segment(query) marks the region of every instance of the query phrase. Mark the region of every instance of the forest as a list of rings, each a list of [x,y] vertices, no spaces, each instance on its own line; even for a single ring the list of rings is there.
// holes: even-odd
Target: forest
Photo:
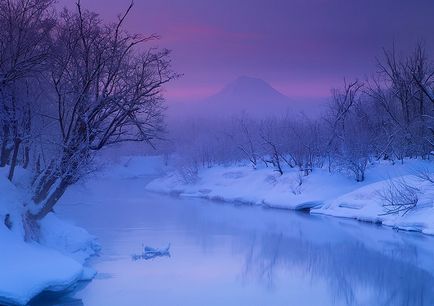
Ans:
[[[179,305],[279,305],[431,305],[434,298],[433,246],[434,224],[434,53],[432,40],[421,38],[432,22],[429,7],[397,0],[390,7],[381,2],[321,1],[275,1],[276,8],[265,1],[205,1],[183,0],[162,1],[58,0],[0,0],[0,305]],[[238,75],[238,79],[217,91],[224,81]],[[111,14],[123,5],[116,18]],[[391,32],[397,39],[388,41]],[[375,48],[377,57],[370,58]]]
[[[169,144],[163,144],[162,149],[166,155],[175,155],[174,161],[186,175],[186,180],[193,179],[199,168],[217,165],[225,165],[246,161],[254,168],[261,164],[281,174],[284,172],[283,165],[300,170],[305,177],[317,168],[327,167],[330,172],[341,172],[349,174],[358,182],[364,181],[366,168],[371,163],[380,160],[403,163],[406,158],[427,160],[432,158],[434,141],[434,68],[430,51],[425,49],[424,44],[419,43],[411,54],[401,54],[395,48],[383,50],[383,55],[377,60],[377,68],[368,79],[344,80],[342,86],[331,90],[331,97],[321,116],[311,116],[307,113],[293,113],[289,110],[281,116],[268,117],[261,119],[250,117],[248,111],[225,118],[212,118],[179,121],[175,123]]]
[[[330,100],[322,115],[313,118],[308,114],[288,112],[282,116],[259,119],[249,117],[248,112],[217,119],[210,118],[178,121],[167,128],[164,119],[165,106],[162,91],[163,85],[179,77],[171,68],[170,51],[148,46],[159,37],[131,34],[123,29],[123,24],[132,6],[112,24],[103,23],[96,14],[82,9],[79,2],[74,11],[55,12],[52,0],[2,2],[0,33],[1,104],[0,113],[0,167],[9,166],[8,180],[13,181],[16,165],[31,169],[33,173],[32,190],[34,205],[29,205],[29,233],[33,223],[51,211],[66,189],[95,168],[94,158],[101,149],[124,142],[144,142],[156,147],[157,152],[173,160],[186,181],[194,181],[199,168],[225,165],[247,161],[254,168],[261,164],[283,175],[285,166],[299,169],[302,176],[307,176],[316,169],[325,167],[331,172],[347,173],[359,182],[364,181],[366,168],[370,163],[380,160],[403,163],[406,158],[431,159],[434,142],[434,68],[430,52],[421,41],[409,55],[398,52],[398,47],[384,49],[377,62],[377,70],[365,79],[345,80],[341,86],[333,90]],[[427,172],[424,177],[433,180]]]

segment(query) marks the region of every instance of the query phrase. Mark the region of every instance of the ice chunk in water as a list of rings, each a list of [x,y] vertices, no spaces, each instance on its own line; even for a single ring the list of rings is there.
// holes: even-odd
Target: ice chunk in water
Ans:
[[[132,259],[135,260],[143,259],[147,260],[152,259],[156,257],[161,257],[165,256],[170,257],[170,243],[166,248],[162,249],[155,248],[147,246],[144,247],[142,254],[138,254],[132,255]]]

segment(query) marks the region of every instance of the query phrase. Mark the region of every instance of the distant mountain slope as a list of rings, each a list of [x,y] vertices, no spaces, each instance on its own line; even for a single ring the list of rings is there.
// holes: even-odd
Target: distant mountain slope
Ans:
[[[245,112],[253,116],[271,115],[281,113],[295,107],[290,99],[276,90],[266,82],[260,79],[248,77],[240,77],[229,84],[216,94],[206,99],[203,103],[203,107],[213,112],[226,111],[233,113]]]
[[[311,103],[305,103],[297,102],[276,90],[269,84],[262,79],[244,76],[242,76],[227,85],[220,91],[214,95],[197,102],[191,103],[180,103],[169,105],[169,112],[171,116],[187,115],[205,117],[211,116],[214,117],[225,117],[238,114],[243,112],[253,117],[281,116],[286,114],[295,115],[303,112],[307,113],[314,109],[317,113],[317,107],[312,107]]]

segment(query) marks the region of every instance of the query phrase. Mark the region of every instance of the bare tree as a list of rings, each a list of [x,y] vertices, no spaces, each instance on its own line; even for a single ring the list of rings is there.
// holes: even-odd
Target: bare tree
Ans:
[[[0,6],[0,118],[2,142],[0,153],[0,168],[10,162],[9,180],[12,180],[17,162],[20,146],[23,142],[28,143],[30,136],[32,109],[38,101],[34,99],[36,95],[33,84],[37,83],[40,78],[51,49],[50,35],[55,23],[52,13],[53,0],[1,0]],[[27,144],[24,156],[27,157],[29,153],[29,147]]]
[[[271,118],[266,120],[261,121],[259,133],[261,139],[262,139],[265,152],[264,151],[263,160],[267,166],[268,163],[272,164],[274,169],[281,175],[283,174],[283,169],[282,164],[283,160],[282,158],[283,152],[282,148],[283,144],[283,139],[281,136],[283,132],[282,127],[279,121],[275,118]]]
[[[356,81],[348,83],[345,80],[343,90],[333,90],[333,97],[326,120],[329,126],[330,135],[327,144],[327,153],[329,160],[329,169],[331,169],[332,159],[337,162],[338,166],[348,170],[353,173],[357,181],[363,181],[365,178],[365,172],[369,157],[369,145],[370,137],[366,120],[366,115],[361,110],[360,96],[363,83]]]
[[[411,57],[407,61],[406,68],[418,90],[415,97],[418,102],[418,107],[420,118],[428,132],[425,139],[432,149],[434,146],[434,67],[427,57],[424,45],[420,42],[416,47]]]
[[[402,162],[404,157],[418,156],[425,157],[427,153],[432,149],[431,139],[433,134],[430,127],[432,123],[433,104],[430,101],[430,88],[433,83],[432,79],[434,71],[425,54],[423,46],[419,44],[413,53],[406,57],[399,56],[394,47],[390,50],[384,50],[384,59],[378,61],[379,72],[376,77],[371,80],[367,92],[380,107],[378,110],[386,115],[385,125],[387,126],[389,148]]]
[[[47,76],[51,83],[53,94],[49,105],[53,106],[45,116],[53,118],[56,124],[54,132],[51,138],[57,155],[52,159],[34,182],[34,194],[33,199],[37,207],[29,214],[28,219],[39,220],[50,212],[68,187],[91,169],[93,158],[98,151],[110,145],[125,142],[145,142],[152,145],[155,140],[160,138],[164,128],[162,86],[178,76],[171,69],[169,51],[152,48],[145,48],[145,43],[157,39],[156,35],[144,36],[131,34],[122,29],[124,22],[133,5],[131,5],[115,24],[104,24],[95,13],[83,10],[78,2],[76,12],[64,11],[56,28],[54,49]]]
[[[234,131],[232,138],[236,143],[237,148],[241,151],[244,157],[248,159],[254,169],[256,169],[258,162],[259,157],[257,139],[257,123],[253,120],[250,119],[244,114],[237,118],[236,119]]]
[[[419,189],[411,185],[403,179],[396,180],[390,180],[389,183],[379,195],[383,202],[383,206],[386,212],[382,215],[393,214],[399,214],[404,215],[416,207],[418,202],[418,195]]]
[[[282,136],[287,139],[286,143],[285,152],[290,158],[293,163],[303,172],[304,176],[309,175],[315,167],[322,167],[323,165],[325,152],[324,147],[323,136],[321,124],[319,121],[314,120],[304,117],[303,118],[288,123],[289,127],[287,132]]]
[[[434,171],[433,173],[432,169],[426,168],[424,169],[418,170],[416,173],[416,177],[417,177],[422,181],[428,182],[432,184],[434,184]]]

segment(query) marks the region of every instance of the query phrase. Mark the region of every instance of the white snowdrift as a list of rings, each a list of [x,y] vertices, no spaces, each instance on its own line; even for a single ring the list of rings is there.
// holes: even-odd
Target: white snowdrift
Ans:
[[[74,284],[81,276],[83,270],[81,264],[74,260],[55,251],[35,243],[26,243],[9,234],[6,227],[0,225],[0,243],[2,247],[0,254],[0,303],[25,304],[34,296],[45,290],[63,290]]]
[[[434,210],[433,206],[434,194],[433,184],[423,182],[415,176],[417,171],[433,167],[433,163],[428,161],[414,160],[408,160],[403,164],[392,164],[388,162],[380,162],[368,168],[365,181],[360,183],[349,177],[338,173],[330,173],[325,169],[315,169],[309,176],[300,178],[300,172],[294,169],[287,169],[282,176],[268,168],[254,169],[247,166],[214,167],[200,170],[196,183],[186,183],[181,175],[175,171],[152,181],[146,186],[148,190],[185,196],[208,198],[208,199],[259,205],[269,207],[291,209],[310,209],[311,213],[322,214],[355,219],[383,224],[406,230],[418,231],[428,234],[434,234]],[[388,185],[391,179],[405,178],[411,184],[420,189],[418,208],[402,216],[398,215],[384,215],[383,201],[378,194]]]
[[[386,214],[382,205],[383,201],[380,194],[389,186],[390,180],[385,180],[362,187],[329,201],[326,201],[324,205],[317,209],[311,210],[311,213],[322,214],[340,217],[352,218],[363,221],[379,223],[399,229],[422,232],[422,233],[434,235],[434,185],[421,179],[414,175],[400,176],[398,180],[403,180],[408,184],[418,189],[418,199],[417,208],[408,212],[404,215],[400,214]]]
[[[58,218],[55,214],[51,213],[44,218],[41,222],[41,234],[40,241],[43,245],[56,250],[69,257],[71,257],[80,263],[85,263],[86,259],[100,251],[100,247],[96,240],[96,238],[88,233],[85,229],[70,224]]]
[[[21,217],[23,210],[23,204],[27,196],[25,188],[28,182],[29,174],[19,168],[17,179],[17,187],[6,179],[7,169],[0,169],[0,304],[13,304],[24,305],[36,295],[46,290],[53,291],[59,291],[67,289],[75,285],[77,281],[87,279],[96,273],[83,266],[85,259],[94,254],[98,249],[95,239],[84,230],[64,222],[57,218],[54,214],[50,214],[46,219],[41,222],[41,239],[40,243],[24,241],[24,235]],[[9,230],[4,223],[6,215],[10,215],[9,219],[13,227]]]
[[[298,178],[298,172],[294,170],[281,176],[268,168],[254,170],[249,167],[239,166],[231,167],[217,167],[200,170],[199,179],[195,184],[185,184],[175,171],[164,177],[156,179],[147,185],[148,190],[167,193],[174,193],[184,196],[201,197],[210,199],[270,206],[274,207],[294,209],[307,208],[318,205],[323,201],[339,194],[340,190],[337,186],[348,189],[350,180],[344,177],[332,175],[320,169],[313,175],[303,178],[303,183],[299,187]]]

